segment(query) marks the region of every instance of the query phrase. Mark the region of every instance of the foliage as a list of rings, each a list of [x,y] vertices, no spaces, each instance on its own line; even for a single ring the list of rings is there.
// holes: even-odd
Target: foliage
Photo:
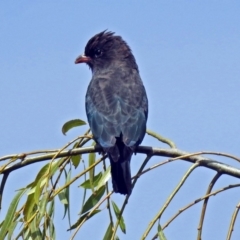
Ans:
[[[88,220],[105,209],[99,207],[106,203],[106,210],[109,214],[109,224],[103,237],[104,240],[109,240],[118,239],[117,234],[118,229],[126,234],[126,226],[123,214],[126,204],[129,199],[128,195],[120,208],[111,198],[112,192],[109,190],[108,181],[110,177],[110,168],[105,162],[106,155],[97,160],[95,152],[100,152],[101,148],[95,144],[89,131],[75,139],[58,151],[39,151],[22,154],[5,156],[0,158],[1,162],[6,161],[0,168],[0,172],[3,176],[0,189],[1,199],[2,199],[3,190],[8,177],[12,172],[28,165],[41,161],[45,161],[50,160],[40,170],[33,181],[24,188],[17,191],[15,196],[10,203],[8,211],[4,220],[0,226],[0,239],[56,239],[56,229],[54,221],[55,203],[58,197],[63,207],[63,216],[68,217],[69,223],[69,230],[73,231],[71,239],[75,238],[78,232]],[[200,201],[203,201],[197,239],[201,240],[204,219],[207,208],[208,199],[212,196],[232,188],[240,186],[240,184],[231,185],[213,192],[212,190],[215,183],[224,173],[240,179],[240,170],[226,165],[222,163],[203,157],[204,154],[213,154],[225,156],[240,161],[237,157],[232,156],[228,154],[208,152],[201,152],[191,154],[178,150],[173,142],[160,136],[149,130],[146,132],[153,137],[169,145],[171,149],[160,149],[140,146],[136,151],[147,155],[136,176],[133,177],[133,189],[139,177],[151,170],[164,164],[181,159],[188,161],[193,163],[176,187],[170,195],[163,206],[149,224],[146,230],[142,235],[142,239],[146,239],[155,226],[155,236],[151,239],[158,239],[165,240],[168,238],[164,234],[164,229],[169,226],[172,221],[184,211]],[[217,171],[217,173],[210,183],[205,196],[197,199],[183,208],[164,224],[160,224],[162,215],[185,182],[195,169],[200,166],[204,166]],[[69,192],[72,184],[79,179],[83,179],[80,186],[83,190],[82,199],[82,204],[79,216],[76,222],[71,225],[70,209],[71,201]],[[62,129],[63,135],[72,128],[84,125],[84,121],[76,119],[65,123]],[[144,170],[146,165],[153,155],[164,156],[169,158],[156,165]],[[239,209],[239,203],[231,221],[227,238],[230,239]],[[76,168],[82,169],[77,176],[72,176],[72,169]],[[88,153],[88,161],[86,167],[82,155]],[[103,165],[102,170],[96,168],[99,163]]]

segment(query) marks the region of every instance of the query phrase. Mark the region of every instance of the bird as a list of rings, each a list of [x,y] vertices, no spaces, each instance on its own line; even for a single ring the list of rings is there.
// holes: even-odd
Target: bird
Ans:
[[[90,82],[86,93],[85,102],[86,113],[89,125],[95,141],[99,144],[110,160],[113,191],[125,195],[130,195],[132,191],[132,186],[130,164],[131,157],[141,143],[146,133],[146,126],[148,115],[148,100],[145,88],[139,74],[139,69],[134,56],[129,46],[121,37],[110,31],[104,30],[91,38],[86,44],[84,53],[76,58],[75,64],[86,63],[90,68],[92,72],[92,78]]]

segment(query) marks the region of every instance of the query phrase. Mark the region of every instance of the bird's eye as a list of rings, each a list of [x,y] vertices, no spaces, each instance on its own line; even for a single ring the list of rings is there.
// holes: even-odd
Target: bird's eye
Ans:
[[[96,49],[94,53],[95,57],[100,57],[102,55],[102,51],[100,49]]]

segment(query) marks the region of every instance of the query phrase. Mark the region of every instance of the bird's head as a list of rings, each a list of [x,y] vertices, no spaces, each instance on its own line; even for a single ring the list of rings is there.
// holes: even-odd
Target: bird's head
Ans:
[[[115,64],[124,64],[132,68],[138,69],[135,59],[132,53],[130,48],[124,40],[119,36],[115,36],[113,32],[108,31],[104,31],[99,33],[92,37],[88,42],[85,48],[84,54],[79,56],[75,61],[76,64],[81,63],[87,63],[90,67],[93,72],[98,70],[107,69],[111,66]]]

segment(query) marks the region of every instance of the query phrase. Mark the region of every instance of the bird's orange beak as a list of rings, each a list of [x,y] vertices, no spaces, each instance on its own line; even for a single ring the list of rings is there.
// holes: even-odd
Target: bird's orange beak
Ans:
[[[88,63],[91,59],[83,54],[84,55],[81,55],[78,57],[77,58],[75,61],[75,64],[82,63]]]

